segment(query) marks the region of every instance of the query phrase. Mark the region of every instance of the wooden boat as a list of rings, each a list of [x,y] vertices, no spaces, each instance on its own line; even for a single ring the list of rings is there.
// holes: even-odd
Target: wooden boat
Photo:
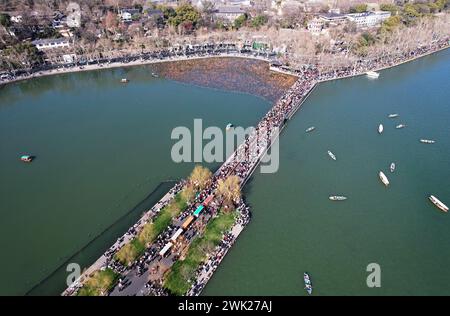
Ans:
[[[347,199],[347,197],[343,196],[330,196],[329,199],[333,201],[343,201]]]
[[[380,170],[379,175],[380,179],[385,186],[388,186],[389,185],[389,181],[385,174],[381,171]]]
[[[335,155],[330,151],[328,150],[327,152],[331,159],[335,160],[336,162],[337,159]]]
[[[424,139],[420,139],[420,142],[427,144],[434,144],[435,142],[435,140]]]
[[[22,155],[20,158],[21,161],[26,163],[30,163],[34,160],[35,156],[29,155]]]
[[[311,294],[313,289],[311,279],[308,273],[306,272],[305,271],[303,277],[304,279],[305,289],[310,296]]]
[[[374,71],[369,71],[367,72],[366,73],[367,77],[373,79],[377,79],[379,77],[379,73],[378,73]]]
[[[396,167],[396,165],[393,161],[390,166],[390,169],[391,173],[394,172],[394,171]]]
[[[430,195],[429,198],[430,201],[437,207],[441,210],[445,212],[448,212],[449,208],[442,202],[433,195]]]

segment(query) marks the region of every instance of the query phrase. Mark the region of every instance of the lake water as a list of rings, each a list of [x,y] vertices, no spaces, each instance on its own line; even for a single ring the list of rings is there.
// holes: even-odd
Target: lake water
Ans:
[[[431,193],[450,206],[450,49],[440,53],[382,72],[378,81],[361,77],[325,83],[318,86],[283,132],[280,143],[280,171],[274,174],[256,174],[245,190],[247,199],[252,207],[253,219],[239,238],[205,289],[203,295],[306,295],[303,283],[303,271],[310,272],[316,295],[450,295],[450,215],[440,211],[426,199]],[[366,270],[368,263],[378,263],[381,269],[381,288],[369,288],[365,282],[369,274]],[[387,188],[379,181],[378,174],[382,169],[392,184]],[[330,202],[328,195],[346,195],[349,200],[342,202]],[[419,142],[420,138],[436,139],[436,144],[426,145]],[[398,164],[395,173],[391,174],[388,169],[391,162]],[[332,161],[326,154],[329,149],[337,156],[337,161]],[[317,130],[306,135],[305,129],[313,124]],[[378,135],[377,129],[380,123],[384,124],[384,134]],[[398,130],[393,127],[403,122],[409,127]],[[387,119],[388,113],[399,113],[399,118]]]
[[[139,218],[141,214],[168,191],[174,180],[187,176],[193,167],[192,163],[177,164],[172,161],[170,153],[175,140],[171,140],[172,129],[178,126],[192,128],[194,118],[203,118],[203,126],[218,126],[224,130],[228,122],[242,126],[255,125],[271,106],[269,102],[253,95],[209,89],[151,77],[151,67],[134,67],[54,76],[18,83],[0,88],[0,244],[1,253],[0,268],[3,272],[0,294],[31,294],[59,294],[65,287],[67,262],[75,262],[87,267]],[[22,153],[36,154],[37,158],[30,164],[20,163],[19,158]],[[120,84],[120,78],[130,78],[130,84]],[[217,163],[207,165],[213,169],[219,167]]]
[[[255,174],[245,189],[245,196],[252,207],[253,219],[224,260],[205,290],[204,295],[304,295],[302,273],[307,270],[311,275],[317,295],[450,294],[450,217],[433,206],[426,198],[431,193],[450,205],[450,82],[450,50],[405,65],[382,72],[378,81],[362,77],[325,83],[318,86],[282,133],[280,142],[281,158],[279,172],[272,174]],[[229,122],[243,126],[255,125],[272,104],[256,96],[209,89],[151,77],[149,67],[135,67],[46,77],[0,88],[0,247],[2,251],[0,294],[58,294],[64,289],[67,262],[76,262],[87,267],[149,207],[166,192],[174,180],[188,175],[194,164],[174,164],[170,156],[172,129],[177,126],[193,127],[193,118],[203,118],[204,124],[223,127]],[[367,288],[368,263],[378,263],[381,268],[381,288]],[[18,157],[27,151],[38,156],[32,164],[19,163]],[[387,189],[377,177],[382,169],[392,182]],[[346,195],[349,199],[341,203],[328,201],[328,195]],[[436,144],[426,145],[419,142],[420,138],[436,139]],[[390,162],[396,162],[397,168],[393,175],[389,171]],[[382,122],[385,127],[384,133],[378,136],[377,127]],[[402,122],[409,126],[399,131],[393,127]],[[328,149],[337,155],[335,163],[327,155]],[[305,128],[315,125],[317,130],[306,135]],[[388,119],[388,113],[400,113],[400,118]],[[118,83],[124,76],[131,80],[127,85]],[[208,164],[213,170],[218,164]]]

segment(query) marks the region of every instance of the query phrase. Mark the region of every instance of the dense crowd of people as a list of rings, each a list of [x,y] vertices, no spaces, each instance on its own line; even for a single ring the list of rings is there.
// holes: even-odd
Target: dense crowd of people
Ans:
[[[251,215],[249,207],[242,202],[238,205],[238,216],[232,228],[222,236],[223,238],[219,245],[217,245],[213,252],[205,263],[197,268],[195,280],[186,295],[191,296],[198,296],[201,292],[225,256],[228,251],[233,245],[242,229],[249,223]]]

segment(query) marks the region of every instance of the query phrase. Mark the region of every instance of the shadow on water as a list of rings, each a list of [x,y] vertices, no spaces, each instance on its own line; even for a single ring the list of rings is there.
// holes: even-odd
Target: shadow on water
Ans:
[[[135,224],[145,211],[149,210],[154,204],[162,198],[177,181],[175,180],[168,180],[162,182],[140,202],[89,242],[73,255],[60,265],[57,269],[27,292],[26,295],[32,296],[47,295],[55,295],[55,293],[61,293],[66,287],[66,279],[70,272],[66,272],[66,268],[69,263],[76,263],[83,267],[87,267],[99,258],[99,253],[102,253],[116,241],[130,227]]]

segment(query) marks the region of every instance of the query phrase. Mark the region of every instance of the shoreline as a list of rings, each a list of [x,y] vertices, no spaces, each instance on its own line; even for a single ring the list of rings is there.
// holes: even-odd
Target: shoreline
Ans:
[[[450,48],[450,44],[445,47],[440,48],[430,52],[425,53],[397,63],[390,65],[377,68],[375,68],[371,71],[377,72],[393,68],[416,60],[445,50]],[[336,78],[324,79],[319,81],[318,83],[320,83],[332,81],[345,79],[366,75],[367,70],[366,72],[363,72],[344,76]]]
[[[129,63],[117,62],[101,64],[104,66],[99,66],[99,64],[87,65],[82,66],[83,68],[78,68],[81,66],[72,67],[67,69],[61,68],[63,69],[46,70],[35,73],[26,77],[4,81],[0,81],[0,87],[15,83],[49,76],[82,72],[99,70],[140,66],[176,62],[180,62],[192,60],[201,60],[213,58],[238,58],[263,61],[264,62],[270,62],[270,60],[266,58],[258,56],[251,56],[239,53],[221,53],[219,54],[203,56],[183,57],[171,57],[163,59],[142,60],[127,62]],[[271,70],[287,75],[290,75],[298,78],[299,76],[293,73],[289,73],[279,69],[275,70]]]
[[[255,56],[239,53],[220,53],[206,56],[180,57],[170,57],[162,59],[143,60],[133,61],[127,63],[117,62],[102,64],[104,66],[99,66],[99,64],[85,65],[80,70],[79,66],[64,69],[44,70],[25,77],[4,81],[0,81],[0,87],[23,81],[56,75],[68,74],[82,72],[103,70],[104,69],[110,69],[130,67],[143,66],[155,64],[160,64],[174,62],[180,62],[194,60],[203,60],[213,58],[237,58],[262,61],[265,62],[270,63],[270,59],[260,56]],[[424,57],[443,51],[450,48],[450,44],[446,46],[421,55],[415,56],[411,58],[392,65],[379,67],[372,70],[376,72],[392,68],[415,60]],[[268,70],[278,73],[295,77],[300,79],[300,75],[292,71],[285,70],[271,65]],[[361,76],[366,74],[366,72],[361,72],[340,77],[320,80],[318,83]]]

